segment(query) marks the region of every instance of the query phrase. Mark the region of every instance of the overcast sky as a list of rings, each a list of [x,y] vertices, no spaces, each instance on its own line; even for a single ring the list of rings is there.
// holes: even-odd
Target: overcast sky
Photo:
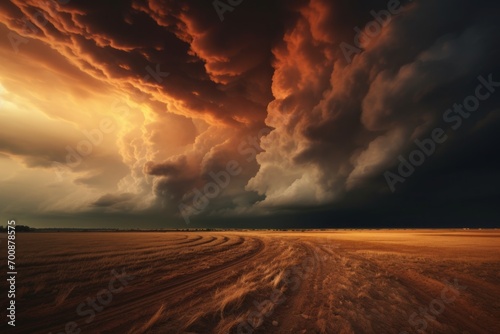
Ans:
[[[0,210],[4,219],[16,218],[20,224],[42,227],[182,227],[211,226],[258,227],[497,226],[500,219],[500,165],[498,155],[500,140],[500,34],[499,5],[493,1],[431,0],[397,1],[301,0],[267,0],[173,1],[164,0],[97,2],[70,0],[12,0],[0,2]]]

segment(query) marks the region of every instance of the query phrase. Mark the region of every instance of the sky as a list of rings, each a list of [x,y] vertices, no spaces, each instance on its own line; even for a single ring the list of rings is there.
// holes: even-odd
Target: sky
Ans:
[[[311,228],[404,227],[498,227],[500,220],[500,160],[498,156],[500,116],[500,19],[500,5],[492,1],[434,0],[397,1],[299,0],[222,0],[208,1],[128,0],[103,3],[73,0],[13,0],[0,2],[0,211],[3,219],[17,219],[17,223],[37,227],[181,228],[202,227]]]

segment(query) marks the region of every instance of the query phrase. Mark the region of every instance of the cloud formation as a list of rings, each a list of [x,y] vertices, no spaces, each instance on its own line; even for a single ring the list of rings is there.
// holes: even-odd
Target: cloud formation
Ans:
[[[9,126],[0,136],[0,152],[6,164],[17,162],[27,171],[51,172],[55,163],[67,164],[68,146],[75,148],[89,130],[98,129],[103,119],[112,118],[114,128],[82,163],[69,169],[64,194],[70,189],[87,194],[66,209],[57,194],[32,211],[139,212],[159,212],[168,217],[179,217],[178,203],[186,203],[191,193],[211,181],[210,174],[223,171],[229,161],[236,161],[242,170],[202,213],[206,216],[256,215],[307,209],[328,205],[354,207],[351,197],[387,196],[382,172],[395,166],[398,156],[408,151],[415,140],[440,124],[443,111],[467,96],[477,76],[493,73],[498,80],[499,24],[494,13],[498,6],[488,1],[367,1],[356,3],[340,0],[244,1],[221,19],[210,1],[132,0],[101,4],[75,0],[63,1],[14,0],[0,4],[0,34],[8,37],[0,43],[2,100],[0,119]],[[486,123],[480,131],[473,121],[463,136],[486,132],[490,124],[498,124],[498,111],[493,100],[483,106]],[[437,153],[436,166],[440,164],[439,157],[453,155],[460,140],[450,133],[451,140]],[[345,42],[357,49],[346,59]],[[385,22],[380,21],[391,9],[398,8]]]
[[[297,23],[285,34],[284,45],[273,48],[276,58],[272,89],[276,99],[270,103],[266,123],[275,129],[263,142],[264,153],[258,156],[260,170],[246,188],[257,191],[267,197],[259,205],[287,204],[291,206],[305,203],[326,204],[353,187],[360,186],[393,165],[399,155],[405,151],[414,139],[424,134],[439,122],[443,111],[467,92],[466,87],[478,74],[494,72],[498,67],[492,57],[498,53],[498,40],[493,32],[498,26],[493,15],[487,14],[484,6],[462,2],[441,2],[421,1],[408,4],[385,26],[380,28],[380,33],[365,44],[362,52],[354,56],[352,63],[348,63],[341,51],[336,31],[318,28],[318,18],[311,15],[311,8],[329,8],[322,1],[313,1],[299,9]]]

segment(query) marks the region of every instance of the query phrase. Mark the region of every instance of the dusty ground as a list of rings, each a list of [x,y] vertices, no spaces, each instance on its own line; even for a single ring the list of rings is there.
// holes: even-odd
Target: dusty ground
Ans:
[[[500,231],[401,230],[395,231],[265,232],[71,233],[26,233],[17,235],[17,325],[15,329],[6,326],[3,319],[0,330],[4,333],[284,333],[500,333]],[[2,310],[6,309],[6,299],[2,298]],[[7,287],[2,282],[2,296]],[[2,271],[7,271],[2,261]]]

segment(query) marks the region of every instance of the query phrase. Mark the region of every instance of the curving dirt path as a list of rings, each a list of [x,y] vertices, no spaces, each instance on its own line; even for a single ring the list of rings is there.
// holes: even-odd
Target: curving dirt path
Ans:
[[[96,313],[95,319],[87,325],[76,313],[75,307],[66,309],[62,312],[58,312],[57,316],[45,316],[33,319],[30,326],[24,329],[32,333],[53,332],[54,334],[64,330],[65,324],[72,321],[77,321],[82,332],[89,333],[118,333],[125,328],[129,328],[138,322],[141,317],[148,314],[151,309],[154,313],[158,307],[174,296],[182,295],[184,290],[194,288],[205,281],[215,280],[224,277],[224,273],[249,261],[263,251],[265,247],[263,242],[257,238],[237,237],[237,241],[231,245],[236,256],[218,265],[203,269],[189,275],[181,276],[155,285],[154,278],[134,278],[130,283],[131,292],[126,293],[126,288],[123,293],[114,295],[111,304],[100,312]],[[222,247],[230,238],[209,236],[196,238],[183,243],[184,247],[196,247],[209,245],[216,240],[221,240],[213,247]],[[256,244],[247,251],[241,251],[237,247],[250,240]],[[208,250],[214,254],[225,249],[219,248]],[[95,296],[95,292],[88,295]]]
[[[313,253],[314,264],[312,272],[301,281],[300,289],[290,294],[287,299],[262,326],[256,329],[255,333],[450,333],[464,334],[500,332],[500,303],[497,298],[500,294],[499,255],[485,252],[484,263],[462,261],[459,256],[440,258],[444,254],[433,249],[434,255],[427,254],[428,248],[414,255],[418,247],[400,245],[385,247],[384,252],[372,252],[373,248],[379,246],[365,240],[355,242],[347,240],[337,242],[330,239],[331,247],[325,248],[322,240],[315,238],[302,244],[309,257]],[[482,280],[479,276],[486,276],[489,281]]]

